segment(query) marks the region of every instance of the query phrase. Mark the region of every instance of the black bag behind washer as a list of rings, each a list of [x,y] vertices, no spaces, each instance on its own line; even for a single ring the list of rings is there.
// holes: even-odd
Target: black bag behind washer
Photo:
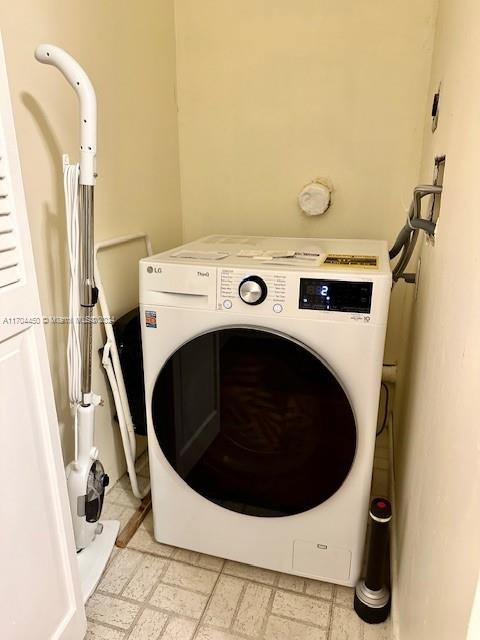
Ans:
[[[115,321],[113,326],[119,357],[124,379],[131,415],[136,435],[147,435],[144,380],[139,307],[136,307]]]

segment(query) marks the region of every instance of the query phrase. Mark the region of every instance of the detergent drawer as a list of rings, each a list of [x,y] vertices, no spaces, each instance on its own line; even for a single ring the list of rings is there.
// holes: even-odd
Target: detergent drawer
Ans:
[[[155,305],[167,307],[213,310],[216,306],[216,285],[217,271],[215,267],[200,267],[189,265],[167,264],[146,264],[143,260],[140,264],[140,302],[147,305]]]

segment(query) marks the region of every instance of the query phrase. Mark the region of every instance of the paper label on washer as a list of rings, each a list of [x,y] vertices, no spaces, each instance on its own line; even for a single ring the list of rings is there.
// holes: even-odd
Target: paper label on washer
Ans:
[[[329,266],[339,268],[378,269],[378,256],[355,255],[345,254],[329,254],[325,257],[324,266]]]
[[[156,328],[157,326],[157,318],[156,311],[150,310],[146,310],[145,313],[145,324],[147,328]]]

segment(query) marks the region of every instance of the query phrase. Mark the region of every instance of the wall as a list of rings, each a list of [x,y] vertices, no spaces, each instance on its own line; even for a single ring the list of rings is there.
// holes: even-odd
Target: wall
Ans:
[[[479,578],[477,582],[473,604],[468,627],[468,631],[467,640],[476,640],[480,635],[480,571],[479,573]]]
[[[322,237],[367,237],[393,240],[406,215],[412,188],[417,181],[433,36],[436,0],[370,0],[361,3],[348,0],[224,0],[176,0],[177,74],[182,205],[184,239],[193,239],[209,233],[244,233],[266,235]],[[303,185],[319,176],[330,178],[334,185],[333,205],[324,217],[313,219],[301,214],[295,198]],[[394,295],[391,334],[401,335],[404,292],[400,286]],[[388,349],[387,357],[394,360],[397,351]]]
[[[183,226],[186,239],[212,232],[393,238],[404,215],[412,185],[417,179],[433,33],[435,1],[431,0],[410,0],[400,3],[389,0],[370,0],[360,3],[343,0],[254,0],[234,1],[202,0],[176,0],[177,74],[183,215]],[[299,213],[295,197],[303,185],[318,176],[328,176],[335,185],[334,205],[324,218],[309,219]]]
[[[438,230],[434,247],[423,246],[418,296],[413,306],[413,327],[408,352],[411,356],[399,409],[396,414],[395,451],[397,506],[396,525],[398,582],[395,603],[401,640],[461,640],[466,636],[480,563],[480,431],[479,426],[480,404],[480,252],[478,246],[480,219],[478,208],[478,151],[480,147],[480,85],[477,62],[480,58],[480,6],[477,0],[441,0],[430,88],[431,95],[442,81],[439,127],[434,135],[430,130],[430,117],[426,121],[422,176],[425,181],[431,180],[434,155],[446,153],[447,158]]]
[[[68,151],[72,161],[78,159],[78,112],[75,94],[57,70],[37,64],[32,53],[39,43],[49,42],[65,48],[84,65],[96,88],[99,111],[98,167],[99,175],[96,191],[96,240],[147,229],[157,251],[180,242],[181,232],[175,87],[175,56],[173,0],[144,0],[139,4],[123,0],[84,0],[80,3],[46,0],[9,2],[0,0],[0,22],[3,34],[13,105],[43,311],[46,316],[67,314],[67,271],[61,154]],[[118,315],[134,305],[137,298],[137,261],[143,246],[137,245],[109,256],[104,263],[105,284],[114,301],[111,312]],[[66,463],[73,457],[72,427],[66,388],[65,330],[59,326],[46,325],[46,331],[63,447]],[[114,481],[124,470],[124,461],[116,426],[112,426],[111,403],[96,354],[101,342],[97,332],[94,347],[94,390],[105,398],[106,406],[98,408],[96,442],[102,453],[102,460]]]

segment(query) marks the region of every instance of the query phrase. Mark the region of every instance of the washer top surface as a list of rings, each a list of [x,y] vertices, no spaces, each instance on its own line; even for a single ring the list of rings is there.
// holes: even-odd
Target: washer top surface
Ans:
[[[149,257],[142,259],[142,263],[162,263],[200,265],[224,268],[230,267],[280,271],[310,271],[325,270],[330,274],[337,273],[353,273],[359,275],[363,272],[372,277],[391,275],[387,242],[378,240],[300,238],[247,236],[211,235]],[[273,252],[273,257],[267,254]]]

